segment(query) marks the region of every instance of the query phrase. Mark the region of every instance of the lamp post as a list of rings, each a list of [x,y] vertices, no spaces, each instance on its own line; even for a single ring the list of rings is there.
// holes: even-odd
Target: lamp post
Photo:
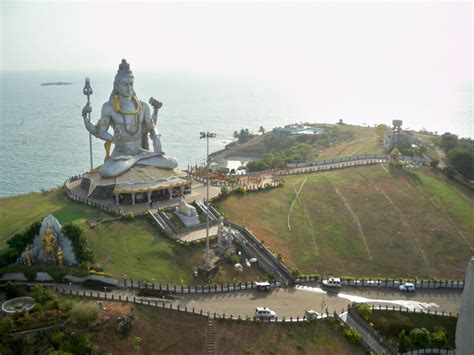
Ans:
[[[215,138],[217,134],[208,132],[200,132],[200,139],[206,138],[206,145],[207,149],[206,154],[206,201],[205,205],[206,207],[206,245],[205,262],[204,266],[206,269],[210,267],[209,252],[209,196],[209,167],[210,163],[209,154],[209,138]]]

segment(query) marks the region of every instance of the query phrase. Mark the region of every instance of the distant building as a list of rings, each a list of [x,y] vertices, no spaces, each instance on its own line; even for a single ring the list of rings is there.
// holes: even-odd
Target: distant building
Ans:
[[[386,152],[388,152],[395,148],[405,147],[415,145],[420,145],[420,140],[411,133],[406,131],[401,131],[396,133],[392,131],[387,131],[384,135],[383,147]]]
[[[322,128],[318,128],[297,124],[293,124],[283,127],[277,127],[272,130],[272,134],[274,138],[279,139],[283,139],[290,135],[309,135],[322,134],[325,130]]]

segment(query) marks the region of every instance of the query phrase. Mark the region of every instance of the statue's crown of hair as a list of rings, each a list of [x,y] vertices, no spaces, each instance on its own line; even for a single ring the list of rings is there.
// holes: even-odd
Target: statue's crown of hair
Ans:
[[[127,75],[131,75],[132,73],[130,69],[130,65],[131,64],[127,63],[126,59],[122,59],[121,63],[117,72],[117,76]]]

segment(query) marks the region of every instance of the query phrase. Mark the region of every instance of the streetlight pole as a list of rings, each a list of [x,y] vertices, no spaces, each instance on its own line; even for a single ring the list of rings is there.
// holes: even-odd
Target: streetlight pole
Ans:
[[[205,202],[206,210],[206,243],[205,264],[205,268],[208,268],[210,266],[209,253],[209,167],[210,163],[209,154],[209,138],[215,138],[217,134],[208,132],[200,132],[200,139],[206,138],[206,148],[207,146],[206,155],[206,204]]]

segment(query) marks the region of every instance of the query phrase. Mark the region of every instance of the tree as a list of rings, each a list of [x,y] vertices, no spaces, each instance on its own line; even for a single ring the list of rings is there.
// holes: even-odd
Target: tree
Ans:
[[[262,126],[260,126],[258,132],[262,134],[262,136],[265,132],[265,128]]]
[[[398,351],[399,353],[403,353],[408,352],[411,347],[411,343],[410,339],[406,334],[405,330],[402,330],[402,331],[399,335]]]
[[[443,149],[447,152],[456,147],[458,142],[458,136],[450,133],[446,133],[441,136],[441,142],[440,144]]]
[[[469,179],[474,179],[474,149],[456,148],[450,150],[448,154],[448,158],[456,170],[461,174]]]
[[[414,347],[420,349],[429,347],[431,344],[431,337],[429,331],[425,328],[415,328],[410,331],[410,339],[413,346]]]
[[[365,303],[362,303],[357,305],[357,311],[360,316],[368,322],[372,314],[372,311],[369,305]]]

